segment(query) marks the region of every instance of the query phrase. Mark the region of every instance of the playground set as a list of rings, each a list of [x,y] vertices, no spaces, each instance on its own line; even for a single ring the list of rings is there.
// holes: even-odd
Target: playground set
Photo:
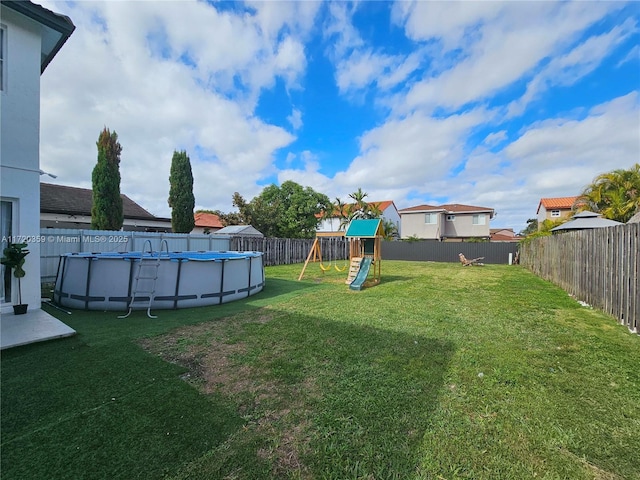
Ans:
[[[359,219],[351,222],[346,232],[318,232],[298,279],[302,279],[309,262],[319,262],[322,272],[329,270],[332,266],[331,257],[327,265],[323,265],[321,247],[322,239],[328,237],[346,237],[349,241],[349,263],[339,267],[337,261],[333,260],[333,267],[340,272],[348,269],[348,275],[345,282],[353,290],[360,290],[366,285],[374,285],[380,282],[381,270],[381,240],[383,236],[382,223],[380,219]]]

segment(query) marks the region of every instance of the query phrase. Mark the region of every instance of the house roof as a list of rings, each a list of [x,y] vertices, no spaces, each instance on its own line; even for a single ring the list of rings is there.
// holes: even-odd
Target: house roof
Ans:
[[[16,1],[10,0],[2,0],[1,4],[6,7],[37,22],[42,25],[41,40],[41,74],[46,68],[71,35],[75,29],[75,26],[69,17],[61,14],[56,13],[32,2],[23,0]]]
[[[490,229],[490,240],[493,242],[518,242],[521,238],[510,228],[497,228],[495,229]]]
[[[219,216],[211,213],[203,212],[196,212],[194,215],[195,225],[196,227],[209,228],[217,228],[221,229],[225,227],[221,222]]]
[[[616,221],[603,218],[600,214],[589,211],[583,211],[573,216],[571,220],[555,228],[551,229],[552,232],[566,230],[578,230],[585,229],[604,228],[612,226],[621,225],[621,223]]]
[[[578,198],[578,196],[573,196],[571,197],[563,197],[545,198],[541,198],[538,206],[537,213],[539,213],[541,206],[544,206],[546,210],[555,209],[560,209],[571,210]]]
[[[399,211],[400,214],[407,213],[416,213],[439,212],[444,212],[452,214],[459,213],[490,213],[492,218],[494,214],[494,209],[486,207],[475,206],[460,204],[446,204],[438,206],[434,206],[425,204],[403,209]]]
[[[75,215],[91,216],[91,211],[93,203],[92,190],[88,189],[44,183],[40,183],[40,211],[43,213],[53,213]],[[121,193],[124,217],[132,219],[145,219],[149,220],[158,218],[153,215],[125,195]]]
[[[377,236],[382,236],[382,223],[380,219],[356,219],[351,222],[345,236],[346,237],[373,238]]]
[[[265,236],[251,225],[230,225],[219,230],[214,233],[218,234],[239,235],[248,235]]]
[[[366,203],[370,207],[376,206],[382,213],[388,208],[395,205],[393,200],[383,200],[385,201],[374,202],[376,201]],[[355,206],[355,203],[344,204],[343,212],[342,213],[344,217],[347,214],[346,209],[350,206]],[[335,217],[340,216],[336,208],[332,214]],[[324,212],[316,214],[316,218],[322,218]]]

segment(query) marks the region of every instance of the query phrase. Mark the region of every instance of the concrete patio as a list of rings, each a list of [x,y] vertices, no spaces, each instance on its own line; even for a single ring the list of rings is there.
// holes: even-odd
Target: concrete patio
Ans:
[[[26,314],[17,316],[12,313],[2,314],[0,317],[0,349],[2,350],[13,347],[54,339],[66,337],[74,335],[76,331],[41,309],[29,311]]]

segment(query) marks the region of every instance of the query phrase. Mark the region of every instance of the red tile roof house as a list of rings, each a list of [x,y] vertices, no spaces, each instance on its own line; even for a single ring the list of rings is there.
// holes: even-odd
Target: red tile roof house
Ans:
[[[221,222],[219,216],[211,213],[199,212],[194,213],[195,226],[191,233],[205,234],[209,234],[220,230],[225,227]]]
[[[519,242],[522,238],[513,231],[515,230],[508,228],[503,228],[501,229],[490,229],[490,233],[491,237],[490,242]]]
[[[441,206],[420,205],[400,210],[402,233],[401,238],[415,237],[421,239],[433,239],[441,241],[454,241],[461,242],[473,239],[490,239],[490,221],[494,215],[494,209],[485,207],[456,204],[446,204]]]
[[[393,222],[396,226],[399,234],[401,229],[401,221],[400,216],[395,204],[392,200],[384,200],[386,201],[374,202],[368,202],[369,207],[377,206],[382,213],[381,218],[384,220]],[[336,212],[335,216],[325,219],[321,219],[322,215],[316,215],[320,222],[316,230],[320,232],[324,232],[339,231],[340,229],[341,218]]]
[[[575,196],[570,197],[541,198],[538,206],[537,213],[538,229],[542,229],[542,223],[546,220],[554,221],[565,220],[572,216],[575,212],[573,209],[575,204],[579,197]]]

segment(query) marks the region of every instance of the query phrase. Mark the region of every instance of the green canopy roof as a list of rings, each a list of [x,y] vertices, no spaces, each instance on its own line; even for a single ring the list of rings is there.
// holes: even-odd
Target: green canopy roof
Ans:
[[[345,236],[347,237],[374,238],[378,236],[383,236],[381,219],[356,219],[351,222]]]

